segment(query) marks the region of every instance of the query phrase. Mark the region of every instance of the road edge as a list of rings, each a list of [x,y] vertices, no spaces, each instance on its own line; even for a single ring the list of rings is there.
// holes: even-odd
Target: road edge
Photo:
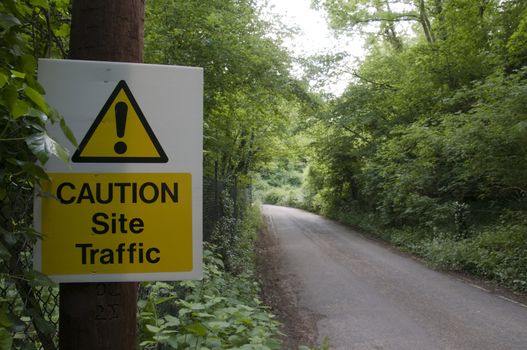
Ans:
[[[262,227],[259,231],[256,243],[256,262],[257,276],[261,283],[261,296],[263,303],[271,308],[271,312],[276,315],[281,324],[281,335],[282,349],[286,350],[297,349],[299,345],[316,346],[318,336],[317,323],[321,316],[314,313],[310,310],[299,306],[297,295],[295,288],[298,289],[299,284],[295,282],[296,277],[292,275],[284,275],[281,271],[280,267],[283,261],[283,253],[278,243],[279,239],[272,229],[272,222],[270,218],[262,214],[263,219],[263,223]]]

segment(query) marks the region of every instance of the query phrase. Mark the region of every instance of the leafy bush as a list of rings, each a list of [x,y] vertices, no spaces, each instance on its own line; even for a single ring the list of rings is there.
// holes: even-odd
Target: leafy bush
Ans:
[[[50,57],[62,54],[69,28],[68,1],[25,1],[3,0],[0,4],[0,159],[2,166],[0,173],[0,272],[2,276],[0,283],[3,297],[0,304],[0,345],[2,349],[34,347],[34,342],[45,349],[55,349],[54,338],[57,318],[45,309],[54,303],[44,304],[38,300],[49,300],[50,282],[45,276],[33,271],[31,261],[31,247],[41,235],[32,228],[32,206],[35,188],[41,180],[49,178],[41,166],[51,157],[56,156],[67,162],[68,156],[67,151],[48,135],[46,128],[51,123],[58,123],[71,142],[76,143],[71,132],[58,112],[47,103],[44,97],[45,92],[36,77],[37,57]]]
[[[205,250],[204,279],[200,281],[186,281],[175,284],[157,282],[145,287],[149,294],[139,302],[139,313],[142,332],[142,349],[186,349],[190,348],[203,349],[275,349],[280,346],[277,340],[278,324],[273,317],[261,304],[257,297],[258,289],[251,276],[243,273],[236,276],[224,272],[224,267],[221,258],[210,250]]]
[[[284,206],[299,207],[302,203],[302,197],[301,188],[282,187],[284,188],[272,188],[262,194],[264,203]]]
[[[143,285],[143,296],[139,302],[139,316],[141,332],[141,348],[146,349],[256,349],[264,350],[279,348],[278,333],[279,324],[258,298],[259,286],[254,280],[254,254],[253,249],[256,230],[262,221],[257,207],[252,206],[247,209],[243,221],[237,223],[237,238],[232,246],[219,248],[212,245],[207,245],[204,252],[204,277],[202,281],[185,281],[174,283],[155,282]],[[217,251],[228,251],[230,267],[227,271],[223,258]]]
[[[459,240],[449,234],[440,234],[432,239],[422,239],[414,236],[406,235],[398,243],[422,256],[435,267],[457,271],[464,271],[487,279],[496,281],[519,291],[527,292],[527,225],[521,225],[513,224],[504,226],[494,225],[486,228],[479,233],[473,233],[471,237],[463,240]],[[390,240],[395,241],[400,238],[396,235],[392,235]]]

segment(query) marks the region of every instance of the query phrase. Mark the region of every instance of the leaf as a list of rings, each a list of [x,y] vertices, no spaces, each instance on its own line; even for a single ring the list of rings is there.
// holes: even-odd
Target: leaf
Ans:
[[[46,180],[50,181],[51,180],[47,173],[44,170],[44,169],[33,162],[21,161],[17,160],[16,163],[27,173],[37,178],[42,180]]]
[[[0,13],[0,26],[8,30],[12,27],[15,26],[20,25],[21,23],[16,17],[8,15],[4,13]]]
[[[30,271],[27,271],[24,275],[29,281],[30,285],[34,287],[43,286],[47,286],[52,287],[56,286],[55,282],[52,281],[49,277],[42,273],[38,271],[34,270]]]
[[[28,74],[26,77],[25,82],[26,80],[27,85],[31,87],[41,94],[43,95],[45,94],[45,90],[44,89],[35,78],[36,77],[32,74]]]
[[[26,116],[29,116],[37,118],[44,123],[45,123],[48,119],[47,115],[43,112],[39,110],[32,107],[30,107],[26,113]]]
[[[187,308],[180,308],[178,312],[179,316],[179,317],[183,317],[183,316],[192,312],[193,311]]]
[[[0,309],[0,326],[6,328],[12,327],[13,323],[9,318],[8,313],[8,308],[7,304],[3,304],[1,308]]]
[[[34,6],[37,6],[47,10],[49,10],[49,5],[48,0],[30,0],[30,4]]]
[[[202,324],[198,323],[192,323],[194,324],[187,325],[185,328],[187,331],[193,334],[203,337],[207,334],[207,330]]]
[[[157,333],[161,331],[161,328],[160,328],[156,326],[147,324],[146,327],[149,331],[153,333]]]
[[[17,95],[17,91],[15,87],[11,84],[9,84],[3,89],[2,94],[3,100],[6,107],[7,105],[10,110],[12,110],[18,98]]]
[[[166,341],[172,348],[177,349],[179,348],[179,344],[178,339],[179,337],[176,335],[171,335]]]
[[[67,38],[70,32],[70,25],[65,23],[64,23],[56,30],[55,31],[55,35],[58,37],[63,38]]]
[[[201,303],[190,303],[190,305],[189,305],[192,310],[203,310],[205,309],[205,305]]]
[[[4,244],[0,242],[0,258],[6,260],[10,258],[11,254],[8,249],[4,246]],[[1,325],[1,321],[0,323]]]
[[[0,74],[0,88],[1,88],[7,83],[8,79],[8,78],[5,74],[1,73]]]
[[[214,330],[220,330],[228,328],[231,324],[227,322],[223,321],[211,321],[207,323],[208,326]]]
[[[78,147],[78,144],[76,139],[73,133],[66,123],[64,119],[62,118],[60,121],[60,126],[64,134],[71,143],[76,147]]]
[[[34,325],[35,325],[38,330],[45,334],[51,335],[55,333],[56,329],[52,322],[45,320],[36,310],[32,309],[27,309],[29,310],[26,310],[31,317]]]
[[[31,55],[23,55],[21,58],[22,67],[24,72],[30,75],[34,73],[37,67],[37,63],[35,58]]]
[[[43,164],[46,163],[50,156],[54,155],[65,162],[68,162],[69,158],[69,152],[63,147],[49,136],[45,131],[40,133],[34,134],[26,137],[25,141],[29,148],[32,152]]]
[[[180,322],[178,318],[171,315],[167,315],[163,318],[166,320],[166,325],[169,326],[179,326],[180,324]]]
[[[26,102],[22,100],[16,99],[12,105],[11,106],[11,113],[13,118],[16,119],[22,116],[27,115],[28,112],[30,107],[29,106]]]
[[[47,104],[43,96],[38,92],[32,88],[28,86],[24,89],[24,91],[27,97],[35,103],[43,112],[48,113],[49,109]]]
[[[63,119],[63,118],[58,111],[54,108],[48,105],[49,109],[47,113],[47,114],[49,118],[53,123],[58,122]]]
[[[155,301],[156,306],[158,304],[162,304],[162,303],[178,298],[175,296],[168,296],[170,297],[159,298],[158,297]]]
[[[3,229],[0,225],[0,233],[2,236],[4,240],[7,245],[12,246],[17,243],[17,237],[13,232]]]
[[[0,350],[11,350],[13,341],[13,336],[12,338],[11,332],[3,328],[0,328]]]
[[[24,79],[26,75],[26,73],[21,72],[14,70],[12,70],[10,71],[13,77],[17,78]]]
[[[28,342],[19,350],[37,350],[37,349],[34,344],[33,342]]]

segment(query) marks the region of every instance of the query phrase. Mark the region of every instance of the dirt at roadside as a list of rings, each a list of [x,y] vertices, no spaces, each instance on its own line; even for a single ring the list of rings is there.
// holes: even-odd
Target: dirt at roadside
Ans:
[[[299,284],[295,280],[295,276],[285,275],[280,272],[280,266],[282,266],[283,254],[278,244],[278,238],[270,231],[267,219],[266,217],[263,227],[259,234],[256,246],[257,266],[257,272],[262,285],[262,299],[265,305],[270,306],[272,312],[282,324],[282,350],[296,350],[299,345],[315,346],[317,338],[317,329],[316,325],[317,321],[320,317],[308,310],[298,306],[297,295],[294,288],[299,288]]]

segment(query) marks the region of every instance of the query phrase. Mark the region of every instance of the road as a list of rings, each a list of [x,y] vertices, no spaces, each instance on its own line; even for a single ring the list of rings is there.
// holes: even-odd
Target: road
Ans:
[[[354,350],[413,350],[446,350],[486,350],[527,349],[527,307],[521,304],[450,275],[431,270],[418,261],[397,252],[350,229],[316,215],[296,209],[265,205],[263,211],[269,234],[276,236],[282,255],[279,275],[294,279],[296,297],[299,307],[306,308],[321,316],[317,323],[319,342],[325,337],[329,337],[331,349]]]

